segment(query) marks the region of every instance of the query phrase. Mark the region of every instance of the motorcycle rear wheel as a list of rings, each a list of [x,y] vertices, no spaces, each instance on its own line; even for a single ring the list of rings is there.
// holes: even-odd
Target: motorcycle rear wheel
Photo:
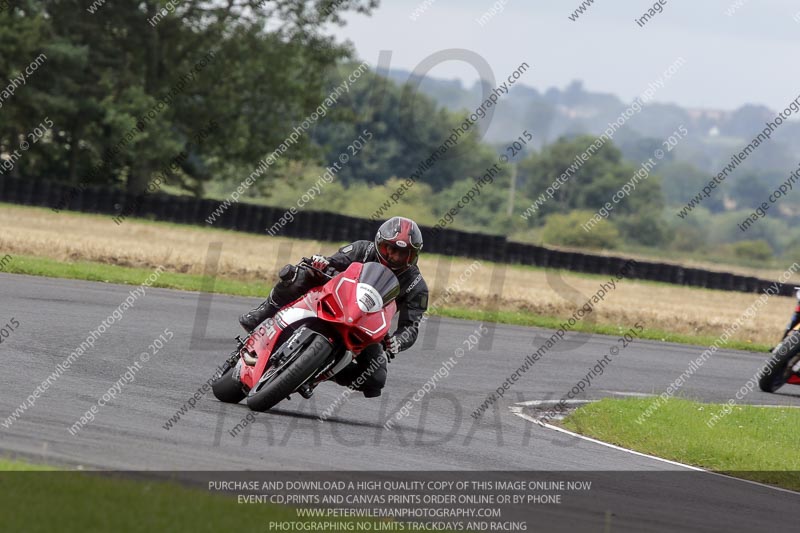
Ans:
[[[292,393],[322,368],[332,353],[332,346],[324,337],[317,335],[313,340],[294,361],[267,382],[261,389],[247,397],[247,405],[251,410],[262,412],[273,407]]]
[[[759,388],[765,392],[773,393],[786,384],[792,374],[791,365],[800,354],[800,332],[791,332],[778,346],[774,351],[771,359],[775,358],[776,363],[768,370],[765,366],[766,371],[759,380]]]

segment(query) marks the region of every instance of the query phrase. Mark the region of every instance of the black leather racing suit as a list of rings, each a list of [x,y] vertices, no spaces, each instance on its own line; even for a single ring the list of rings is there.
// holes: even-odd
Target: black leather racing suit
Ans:
[[[420,322],[427,308],[428,302],[428,287],[417,266],[413,265],[397,275],[401,290],[396,300],[398,311],[398,325],[394,335],[400,342],[400,352],[409,348],[416,342]],[[385,384],[387,375],[387,361],[381,344],[375,344],[365,348],[355,361],[338,373],[335,379],[340,385],[351,386],[363,392],[366,397],[379,396]],[[325,282],[319,276],[315,276],[304,269],[297,269],[296,277],[290,284],[276,284],[270,296],[273,303],[281,307],[295,300],[312,288]],[[374,242],[366,240],[359,240],[345,246],[328,258],[332,267],[341,273],[353,262],[375,262],[379,261]],[[362,383],[359,387],[355,384],[360,376]]]

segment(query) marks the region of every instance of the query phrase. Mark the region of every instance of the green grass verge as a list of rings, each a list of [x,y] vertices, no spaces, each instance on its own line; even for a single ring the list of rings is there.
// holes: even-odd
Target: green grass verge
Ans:
[[[151,269],[135,268],[84,261],[66,263],[47,258],[28,256],[16,256],[2,268],[4,272],[50,277],[135,285],[140,284],[152,273]],[[199,275],[165,272],[152,285],[156,287],[184,290],[211,292],[238,296],[263,297],[270,289],[269,285],[256,282],[245,282],[223,278],[214,279]],[[514,311],[487,311],[459,308],[442,308],[432,311],[433,315],[460,319],[557,329],[564,319]],[[711,345],[716,339],[712,337],[677,334],[657,329],[646,329],[638,335],[644,339],[695,345]],[[571,330],[580,332],[613,335],[621,334],[629,328],[610,324],[595,324],[580,322]],[[733,340],[727,343],[726,348],[768,353],[770,346]]]
[[[702,403],[674,398],[664,403],[640,424],[637,420],[653,402],[653,398],[635,399],[605,399],[579,408],[563,421],[563,426],[578,433],[637,451],[739,477],[800,491],[800,457],[794,452],[800,439],[800,409],[763,407],[747,405],[734,406],[727,416],[722,416],[723,405]],[[714,414],[721,415],[720,419],[710,427],[706,423]]]
[[[47,258],[17,255],[5,265],[4,272],[49,277],[135,285],[141,284],[153,271],[152,269],[127,267],[102,263],[83,261],[67,263]],[[258,297],[263,296],[270,287],[264,284],[243,282],[219,277],[215,279],[199,275],[163,272],[152,286],[157,287],[184,290],[213,292],[223,294]]]
[[[3,531],[50,532],[148,532],[177,531],[218,533],[232,530],[232,524],[244,531],[269,531],[269,521],[281,522],[308,521],[298,517],[293,509],[269,504],[239,505],[234,497],[214,494],[168,482],[140,481],[75,472],[17,472],[0,474],[0,490],[3,494],[2,503]]]
[[[15,460],[0,458],[0,472],[7,472],[11,471],[15,472],[26,471],[53,471],[58,469],[45,465],[38,465]]]
[[[33,533],[105,533],[112,531],[119,533],[181,532],[194,533],[218,533],[235,529],[246,531],[273,531],[270,522],[282,522],[289,527],[294,523],[305,523],[308,531],[376,531],[385,529],[376,526],[379,522],[385,525],[384,519],[326,517],[322,518],[299,517],[294,508],[277,504],[259,503],[239,504],[235,495],[216,493],[170,481],[152,480],[135,480],[122,474],[94,473],[61,470],[14,460],[0,459],[0,531]]]
[[[348,518],[300,518],[292,507],[270,504],[239,504],[235,496],[220,494],[167,481],[129,479],[120,474],[90,473],[74,471],[55,471],[51,468],[22,462],[0,459],[0,530],[9,532],[50,533],[165,532],[217,533],[234,530],[251,531],[271,531],[270,522],[300,522],[319,527],[308,530],[327,531],[319,528],[322,523],[342,524],[331,529],[338,531],[357,530],[356,522],[376,524],[375,520]]]

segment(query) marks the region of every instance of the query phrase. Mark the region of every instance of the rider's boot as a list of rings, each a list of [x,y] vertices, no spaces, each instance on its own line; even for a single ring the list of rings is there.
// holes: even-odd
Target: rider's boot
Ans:
[[[244,328],[247,333],[251,333],[259,324],[268,318],[272,317],[280,310],[280,306],[273,301],[272,294],[270,294],[270,297],[261,304],[261,305],[249,312],[240,316],[239,319],[240,325]]]

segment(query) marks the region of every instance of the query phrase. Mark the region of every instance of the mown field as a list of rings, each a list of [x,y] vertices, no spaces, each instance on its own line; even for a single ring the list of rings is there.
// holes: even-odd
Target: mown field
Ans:
[[[230,286],[231,290],[217,289],[231,294],[265,295],[282,265],[316,253],[330,254],[342,244],[264,236],[207,228],[129,219],[117,226],[110,217],[0,204],[0,256],[44,258],[56,261],[63,267],[24,266],[22,260],[3,266],[6,271],[81,278],[81,272],[95,270],[101,273],[85,279],[103,279],[103,266],[116,266],[150,270],[161,264],[173,275],[185,274],[196,280],[206,271],[207,265],[216,265],[219,287]],[[568,317],[611,277],[551,271],[531,267],[511,266],[482,262],[474,267],[474,260],[422,254],[420,267],[432,292],[430,302],[436,302],[446,288],[457,285],[458,289],[445,305],[454,317],[485,318],[485,310],[499,311],[495,318],[507,322],[551,326]],[[623,278],[605,297],[583,326],[590,330],[609,332],[618,327],[627,328],[640,320],[650,332],[649,338],[704,343],[712,341],[756,299],[759,295],[698,289]],[[761,349],[776,342],[793,309],[793,299],[773,296],[754,317],[745,320],[731,345],[739,348],[756,347]],[[165,285],[197,290],[199,283],[194,286]],[[352,238],[373,238],[369,234]]]

